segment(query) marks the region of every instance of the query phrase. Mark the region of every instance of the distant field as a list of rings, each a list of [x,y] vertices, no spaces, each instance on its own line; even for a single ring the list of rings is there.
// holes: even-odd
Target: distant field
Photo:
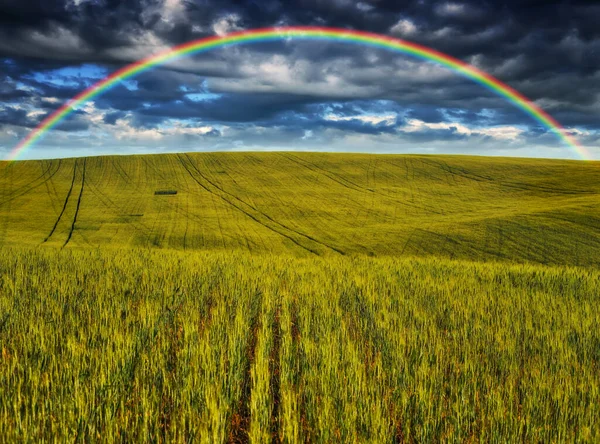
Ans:
[[[210,153],[115,157],[0,163],[0,442],[323,442],[600,442],[600,164],[591,162],[440,156],[391,156],[299,153]]]
[[[183,250],[243,250],[255,253],[274,252],[300,255],[438,256],[463,259],[528,261],[549,264],[600,265],[600,163],[592,162],[471,157],[295,153],[194,153],[0,163],[0,246],[89,247],[105,246],[154,247]],[[178,194],[154,194],[174,191]]]

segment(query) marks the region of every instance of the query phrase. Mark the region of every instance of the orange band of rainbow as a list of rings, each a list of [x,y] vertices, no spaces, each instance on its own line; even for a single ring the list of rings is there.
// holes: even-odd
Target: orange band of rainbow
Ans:
[[[101,94],[120,82],[152,68],[179,57],[230,45],[246,43],[255,43],[290,38],[305,39],[314,39],[361,44],[391,50],[425,60],[436,62],[484,86],[507,99],[557,135],[583,159],[592,159],[586,149],[551,116],[517,91],[490,75],[468,64],[450,56],[424,46],[388,36],[358,31],[323,27],[282,27],[250,30],[236,32],[222,36],[204,38],[177,46],[124,67],[80,93],[47,117],[21,141],[14,148],[8,156],[8,160],[15,160],[51,129],[72,113],[75,107]]]

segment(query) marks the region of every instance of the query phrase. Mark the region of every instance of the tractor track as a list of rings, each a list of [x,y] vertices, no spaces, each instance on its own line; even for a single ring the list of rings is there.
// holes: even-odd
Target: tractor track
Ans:
[[[287,226],[275,220],[252,205],[233,194],[225,190],[213,182],[201,173],[186,153],[188,161],[192,167],[198,174],[201,177],[214,187],[220,191],[220,192],[228,195],[240,202],[241,204],[250,208],[261,216],[267,219],[271,222],[289,231],[305,238],[324,247],[328,248],[342,255],[346,255],[343,251],[336,248],[310,236]],[[264,226],[292,240],[290,236],[281,233],[273,228],[262,222],[261,222],[249,213],[218,193],[214,193],[239,210],[246,214]],[[306,247],[302,247],[310,251],[314,251]],[[293,240],[293,242],[298,244],[297,241]],[[208,189],[207,187],[203,186],[203,188]]]
[[[0,203],[0,207],[18,198],[43,185],[53,178],[60,168],[60,163],[59,161],[57,167],[47,178],[46,176],[50,169],[52,164],[49,165],[48,169],[44,170],[40,176],[35,179],[30,181],[26,184],[12,191],[11,195]],[[43,180],[40,182],[38,181]]]
[[[258,336],[262,323],[266,321],[262,312],[262,307],[263,301],[261,292],[256,295],[261,297],[255,312],[250,322],[250,329],[246,344],[246,359],[243,371],[244,378],[242,384],[241,395],[231,417],[231,423],[227,443],[233,444],[250,442],[249,434],[251,418],[251,407],[252,385],[251,369],[255,358],[256,348],[258,340]]]
[[[370,194],[376,194],[395,203],[411,208],[433,213],[442,214],[432,209],[422,206],[395,199],[391,196],[381,193],[374,189],[362,186],[341,176],[326,170],[310,162],[302,160],[296,156],[286,153],[280,153],[280,155],[300,165],[317,174],[322,175],[343,186],[354,191]],[[414,178],[414,172],[413,174],[413,180]]]
[[[47,237],[43,240],[42,244],[48,241],[55,231],[67,207],[74,185],[76,177],[77,167],[77,160],[75,160],[73,168],[73,175],[71,184],[67,194],[61,211],[58,217],[55,222],[55,223]]]
[[[62,248],[66,247],[70,241],[74,231],[78,216],[80,208],[82,197],[84,191],[85,181],[86,167],[87,159],[84,158],[83,167],[82,172],[81,187],[76,207],[75,212],[71,226],[68,236]]]
[[[183,166],[194,180],[203,188],[210,193],[220,198],[239,211],[266,228],[286,238],[302,248],[316,255],[320,255],[319,252],[303,245],[297,241],[294,237],[280,231],[259,219],[260,215],[273,223],[291,232],[304,237],[313,242],[330,249],[344,256],[344,252],[336,248],[326,244],[308,235],[295,230],[275,220],[252,205],[246,202],[235,195],[223,189],[210,180],[206,178],[194,164],[187,154],[186,156],[190,166],[199,176],[223,194],[213,191],[204,184],[191,172],[189,167],[185,163],[182,157],[180,157]],[[244,206],[249,208],[259,215],[254,215],[229,199],[225,195],[230,196],[238,201]]]

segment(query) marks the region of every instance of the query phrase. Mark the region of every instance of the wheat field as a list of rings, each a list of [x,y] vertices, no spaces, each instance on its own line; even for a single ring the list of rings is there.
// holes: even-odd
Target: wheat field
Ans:
[[[600,265],[600,162],[465,157],[303,153],[196,153],[89,158],[0,163],[0,246],[96,247],[113,246],[162,248],[184,250],[244,250],[254,253],[271,252],[301,255],[433,256],[473,260],[505,260],[551,264]],[[177,195],[154,195],[158,191],[177,191]]]
[[[598,164],[568,161],[444,156],[390,156],[303,153],[205,153],[26,161],[0,165],[0,442],[28,442],[593,442],[600,442],[600,222]]]

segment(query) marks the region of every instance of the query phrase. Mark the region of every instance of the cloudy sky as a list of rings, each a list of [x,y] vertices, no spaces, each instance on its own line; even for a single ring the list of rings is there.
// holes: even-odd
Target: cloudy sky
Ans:
[[[576,153],[522,110],[479,85],[433,63],[382,50],[335,42],[286,40],[279,42],[235,46],[181,59],[132,78],[82,106],[27,152],[24,158],[38,158],[179,151],[254,150],[292,150],[397,153],[453,153],[539,157],[579,158]],[[43,118],[79,92],[123,66],[175,45],[217,34],[266,26],[311,25],[341,27],[394,36],[427,46],[473,64],[524,94],[568,128],[596,159],[600,153],[600,3],[591,1],[478,0],[439,2],[424,0],[131,0],[0,0],[0,157],[4,157]]]

